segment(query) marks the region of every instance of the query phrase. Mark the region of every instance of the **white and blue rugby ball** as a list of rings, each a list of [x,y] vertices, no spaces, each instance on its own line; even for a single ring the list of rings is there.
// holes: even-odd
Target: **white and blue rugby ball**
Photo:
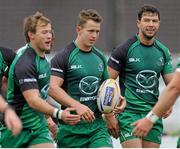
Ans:
[[[105,114],[112,112],[114,108],[118,105],[120,98],[120,94],[121,94],[119,86],[117,82],[113,79],[108,79],[104,81],[101,85],[98,91],[97,98],[97,104],[100,111]]]

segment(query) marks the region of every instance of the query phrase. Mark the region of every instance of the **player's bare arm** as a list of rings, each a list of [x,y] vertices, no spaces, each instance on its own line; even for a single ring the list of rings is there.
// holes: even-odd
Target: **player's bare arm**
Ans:
[[[23,95],[28,103],[30,107],[41,112],[54,117],[54,113],[56,109],[57,108],[55,108],[39,97],[39,91],[36,89],[30,89],[25,91],[24,90]],[[67,123],[72,123],[71,117],[75,118],[74,119],[74,121],[79,121],[79,117],[75,115],[70,114],[71,109],[69,110],[65,110],[60,113],[62,114],[59,114],[58,118],[63,120]]]
[[[90,122],[94,120],[95,118],[94,113],[86,106],[80,103],[69,96],[61,87],[64,81],[62,78],[55,76],[51,76],[50,83],[49,95],[54,98],[58,102],[65,106],[74,108],[78,115],[84,120]]]

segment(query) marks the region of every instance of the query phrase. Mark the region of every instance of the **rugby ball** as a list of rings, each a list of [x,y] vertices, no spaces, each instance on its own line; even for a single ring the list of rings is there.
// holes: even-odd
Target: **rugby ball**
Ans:
[[[120,89],[118,83],[113,79],[108,79],[104,81],[101,85],[98,91],[97,98],[97,102],[98,108],[102,113],[106,114],[112,112],[114,108],[118,105],[120,98]]]

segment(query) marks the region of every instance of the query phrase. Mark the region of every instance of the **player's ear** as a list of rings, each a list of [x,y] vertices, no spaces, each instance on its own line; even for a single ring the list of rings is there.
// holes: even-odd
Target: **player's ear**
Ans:
[[[141,21],[137,19],[136,24],[137,22],[137,26],[139,29],[140,22]]]
[[[28,34],[29,39],[34,39],[34,33],[33,33],[29,31]]]
[[[159,19],[159,27],[161,23],[161,22]]]
[[[82,27],[80,26],[76,26],[76,32],[79,33],[80,32]]]

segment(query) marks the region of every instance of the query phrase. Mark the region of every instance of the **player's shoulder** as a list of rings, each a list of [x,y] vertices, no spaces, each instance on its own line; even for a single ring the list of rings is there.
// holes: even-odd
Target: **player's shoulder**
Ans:
[[[16,55],[16,54],[13,49],[1,46],[0,47],[0,52],[4,55]]]
[[[0,51],[3,59],[5,61],[7,65],[10,65],[14,59],[16,55],[16,54],[13,49],[8,48],[4,47],[0,47]]]
[[[35,51],[30,47],[26,47],[26,48],[18,53],[16,59],[17,62],[16,67],[18,66],[19,67],[26,67],[24,68],[31,67],[33,65],[35,65],[36,61],[36,57],[37,55]]]
[[[171,57],[171,54],[172,50],[171,50],[165,45],[157,39],[156,38],[154,43],[156,43],[153,45],[157,46],[155,47],[162,51],[165,57],[165,58],[170,57]]]
[[[102,52],[103,51],[98,48],[94,46],[93,45],[93,49],[92,49],[94,53],[101,54],[99,55],[104,56],[104,53]]]
[[[96,47],[93,46],[92,51],[95,55],[96,53],[97,58],[98,56],[105,64],[107,61],[107,57],[101,50]]]
[[[126,41],[121,44],[118,45],[112,49],[112,51],[111,55],[113,55],[113,57],[117,57],[115,58],[120,57],[124,58],[126,57],[129,50],[130,49],[140,44],[140,42],[137,36],[138,35],[133,35],[135,36],[132,36],[126,40]]]
[[[6,47],[0,46],[0,51],[7,50],[13,50],[11,49]]]
[[[137,45],[140,44],[140,43],[136,35],[135,35],[133,36],[132,36],[129,38],[124,42],[117,45],[113,50],[114,52],[114,50],[119,51],[128,51],[133,45]]]
[[[64,55],[62,56],[66,55],[70,55],[70,54],[76,47],[76,45],[72,42],[66,46],[62,49],[58,51],[56,55]]]
[[[127,54],[129,50],[132,46],[135,46],[140,44],[140,42],[135,34],[134,36],[132,36],[126,40],[126,41],[122,43],[117,45],[117,46],[112,49],[112,54],[117,56],[124,55],[124,56],[127,55]]]
[[[155,37],[155,41],[154,42],[157,47],[160,48],[165,51],[169,51],[169,48],[164,44],[157,39]]]
[[[76,44],[75,46],[74,42],[69,43],[67,46],[66,46],[58,51],[55,55],[51,60],[51,62],[54,61],[64,60],[67,61],[69,57],[74,50],[75,48],[76,50]]]

